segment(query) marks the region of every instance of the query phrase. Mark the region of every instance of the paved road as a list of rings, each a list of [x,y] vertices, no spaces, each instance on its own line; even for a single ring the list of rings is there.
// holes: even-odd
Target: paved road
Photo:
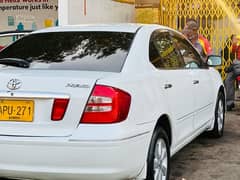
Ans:
[[[199,137],[190,144],[184,148],[173,157],[171,161],[172,170],[171,171],[171,180],[240,180],[240,98],[236,98],[236,102],[237,106],[230,112],[226,112],[225,129],[224,136],[219,139],[210,139],[203,135]],[[240,93],[238,92],[237,97]]]

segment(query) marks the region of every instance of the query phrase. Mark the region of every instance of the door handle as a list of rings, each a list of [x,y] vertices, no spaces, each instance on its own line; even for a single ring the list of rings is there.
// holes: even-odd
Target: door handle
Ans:
[[[199,80],[193,80],[193,84],[199,84]]]
[[[165,84],[164,87],[164,89],[172,88],[172,84]]]

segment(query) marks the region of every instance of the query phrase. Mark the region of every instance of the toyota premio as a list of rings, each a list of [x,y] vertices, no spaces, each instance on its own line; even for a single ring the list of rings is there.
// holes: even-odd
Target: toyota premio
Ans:
[[[170,169],[170,157],[200,134],[206,132],[213,137],[219,137],[223,136],[225,107],[225,92],[221,77],[214,67],[221,64],[221,57],[211,55],[205,62],[188,40],[180,33],[168,27],[157,25],[123,24],[113,25],[87,25],[56,27],[35,31],[25,36],[6,47],[0,53],[0,164],[0,176],[8,178],[66,180],[74,179],[81,180],[93,179],[100,180],[138,179],[157,180],[168,180]]]

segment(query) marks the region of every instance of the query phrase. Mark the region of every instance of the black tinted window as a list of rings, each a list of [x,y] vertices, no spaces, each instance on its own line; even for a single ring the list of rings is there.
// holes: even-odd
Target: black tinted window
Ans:
[[[179,53],[169,35],[170,34],[166,32],[162,32],[156,31],[152,34],[149,46],[149,57],[151,62],[156,68],[173,69],[183,68],[184,67],[184,63]]]
[[[79,70],[101,71],[120,72],[125,60],[134,36],[134,33],[110,32],[53,32],[49,33],[33,34],[25,37],[11,45],[0,53],[0,58],[19,58],[27,60],[31,62],[30,68],[62,69]]]
[[[199,68],[201,67],[203,63],[200,57],[196,52],[194,49],[185,39],[177,37],[173,37],[173,41],[175,42],[176,46],[178,49],[183,59],[185,64],[185,68]]]

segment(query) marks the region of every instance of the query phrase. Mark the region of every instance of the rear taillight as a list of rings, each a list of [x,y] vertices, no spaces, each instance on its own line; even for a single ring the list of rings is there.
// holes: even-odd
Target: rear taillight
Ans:
[[[131,101],[131,96],[127,93],[119,89],[111,87],[108,86],[96,85],[91,95],[85,108],[85,111],[80,122],[83,123],[115,123],[120,122],[126,119],[128,115],[129,110]]]
[[[51,120],[56,121],[62,120],[63,118],[68,105],[69,99],[54,99],[53,107],[52,109]]]

